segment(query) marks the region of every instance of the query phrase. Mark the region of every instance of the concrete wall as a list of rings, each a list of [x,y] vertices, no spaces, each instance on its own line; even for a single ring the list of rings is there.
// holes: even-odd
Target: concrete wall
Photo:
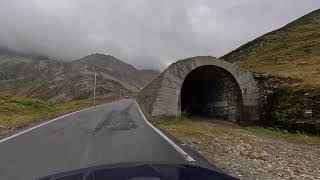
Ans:
[[[178,61],[169,66],[161,75],[161,80],[157,90],[156,94],[153,94],[155,100],[152,104],[152,109],[151,113],[153,116],[166,115],[170,115],[177,116],[181,115],[180,98],[180,92],[184,81],[187,75],[193,70],[199,67],[209,65],[220,67],[232,75],[238,84],[241,90],[242,96],[242,122],[249,123],[259,120],[258,103],[259,98],[255,81],[252,74],[248,71],[242,69],[238,67],[233,64],[227,62],[213,57],[196,57]]]

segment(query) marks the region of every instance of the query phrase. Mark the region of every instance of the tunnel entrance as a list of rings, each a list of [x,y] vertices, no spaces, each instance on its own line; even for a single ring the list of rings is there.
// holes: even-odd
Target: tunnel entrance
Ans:
[[[241,108],[242,106],[242,95],[241,90],[233,75],[224,69],[216,66],[210,65],[205,65],[207,66],[202,66],[195,69],[188,74],[183,83],[181,90],[180,98],[181,112],[193,116],[209,117],[211,118],[222,119],[236,122],[241,120],[242,114]]]

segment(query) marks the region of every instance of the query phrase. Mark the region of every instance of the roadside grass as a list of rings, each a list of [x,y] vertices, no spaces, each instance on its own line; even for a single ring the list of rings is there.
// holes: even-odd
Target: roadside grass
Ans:
[[[86,108],[92,106],[92,100],[78,100],[66,102],[56,102],[54,103],[50,102],[46,102],[35,99],[27,98],[16,97],[9,94],[0,94],[0,136],[8,133],[14,130],[21,128],[46,119],[52,118],[71,112]],[[96,105],[104,103],[102,101],[97,101]]]
[[[314,136],[302,133],[290,133],[286,131],[274,128],[267,128],[255,126],[251,127],[245,127],[244,129],[247,131],[259,136],[264,137],[271,138],[279,140],[279,139],[298,144],[299,144],[320,145],[320,137],[316,136]]]
[[[237,135],[236,132],[251,134],[257,136],[261,138],[270,138],[274,140],[280,140],[298,144],[320,145],[320,137],[299,133],[289,133],[289,132],[274,128],[266,128],[258,126],[252,126],[244,127],[231,123],[225,123],[218,121],[211,122],[207,121],[203,121],[193,120],[187,117],[170,117],[162,116],[160,117],[156,117],[152,119],[153,123],[175,135],[180,136],[186,135],[205,136],[210,136],[226,134],[231,135]]]
[[[315,179],[319,176],[320,158],[320,137],[306,135],[304,134],[295,134],[289,133],[279,130],[260,127],[244,127],[231,123],[220,121],[212,121],[196,119],[195,120],[185,117],[181,118],[171,117],[158,117],[150,119],[152,122],[169,133],[178,138],[184,143],[200,153],[213,164],[227,173],[241,179]]]
[[[53,105],[57,114],[63,114],[67,112],[71,112],[75,111],[92,106],[92,100],[75,100],[73,101],[61,102],[53,103]],[[105,103],[105,101],[99,100],[97,100],[96,103],[96,105],[99,105]]]

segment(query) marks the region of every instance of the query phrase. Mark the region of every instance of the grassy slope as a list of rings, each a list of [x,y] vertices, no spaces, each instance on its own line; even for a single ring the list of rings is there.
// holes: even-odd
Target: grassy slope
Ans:
[[[266,129],[259,127],[241,127],[237,125],[219,122],[194,121],[188,118],[158,117],[151,121],[156,124],[181,140],[199,152],[215,165],[229,173],[242,179],[281,179],[285,178],[302,179],[309,177],[310,179],[318,177],[319,170],[316,168],[320,166],[320,138],[315,136],[310,136],[302,134],[292,134],[274,129]]]
[[[152,118],[152,122],[159,126],[172,132],[180,133],[184,133],[192,135],[201,128],[203,133],[208,130],[206,128],[214,127],[214,134],[219,133],[223,134],[224,133],[229,134],[236,129],[241,131],[250,133],[269,138],[276,140],[282,140],[297,144],[320,145],[320,137],[316,136],[309,135],[296,133],[288,133],[288,132],[273,128],[266,128],[255,126],[242,127],[238,125],[232,123],[222,122],[218,124],[205,121],[198,121],[183,117],[167,117],[158,117]]]
[[[50,118],[81,109],[92,106],[92,101],[88,100],[81,100],[66,102],[51,103],[40,101],[35,99],[19,98],[6,94],[0,94],[0,136],[9,132],[16,129],[21,128],[26,126],[40,121],[41,120]],[[102,103],[101,101],[96,104]]]
[[[320,9],[306,15],[291,23],[279,29],[264,35],[244,45],[222,57],[221,58],[235,63],[252,71],[266,73],[288,77],[298,78],[303,80],[302,85],[309,84],[316,87],[320,87]]]

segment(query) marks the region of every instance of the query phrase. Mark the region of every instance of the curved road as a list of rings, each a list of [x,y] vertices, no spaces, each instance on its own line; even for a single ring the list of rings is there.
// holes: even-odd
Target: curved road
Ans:
[[[179,151],[179,147],[174,147],[175,144],[166,136],[161,135],[160,131],[152,128],[144,118],[134,100],[124,100],[102,105],[71,114],[44,124],[40,125],[42,127],[34,127],[10,138],[0,140],[0,180],[10,180],[24,180],[33,179],[52,174],[82,168],[98,165],[111,164],[125,162],[156,162],[206,164],[202,158],[195,154],[192,158],[184,153],[185,151]]]

